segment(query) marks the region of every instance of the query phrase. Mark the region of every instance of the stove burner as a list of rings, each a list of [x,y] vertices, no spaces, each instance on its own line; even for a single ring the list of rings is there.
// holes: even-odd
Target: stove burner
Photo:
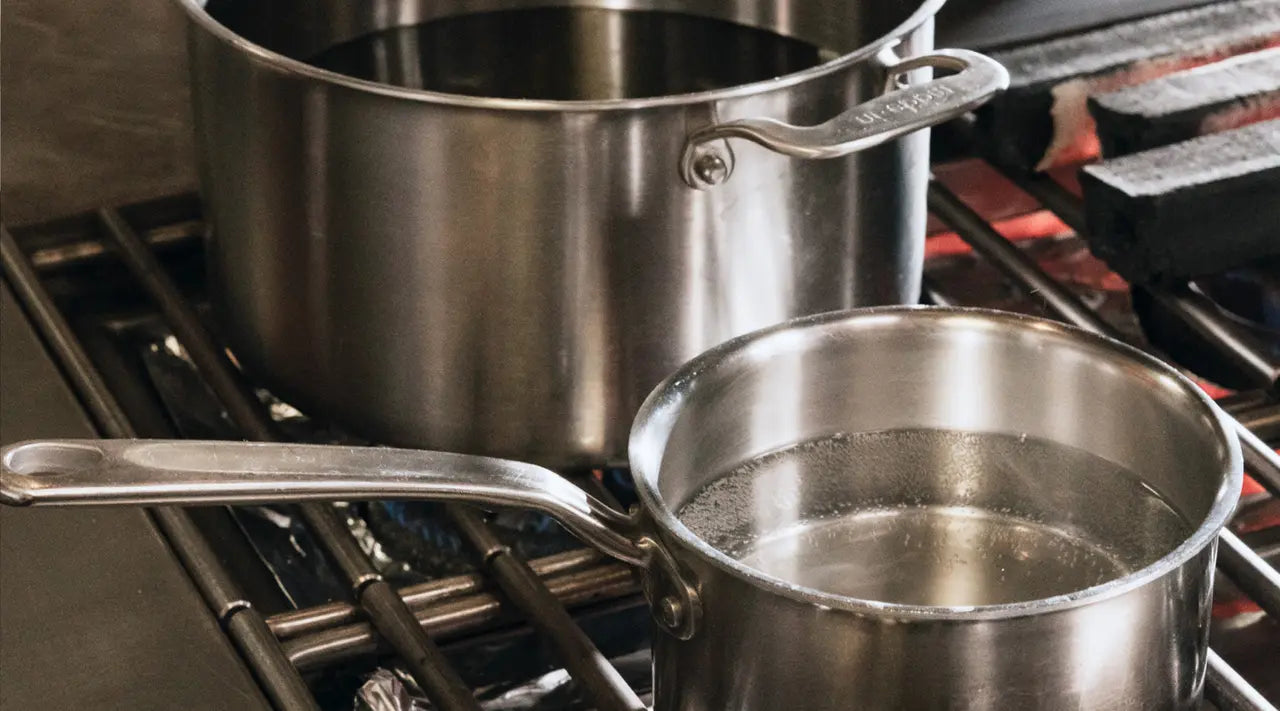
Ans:
[[[444,505],[431,502],[416,502],[380,501],[357,505],[356,509],[367,521],[370,531],[392,558],[405,561],[428,579],[476,571],[477,562],[471,550],[446,514]],[[500,541],[522,559],[529,560],[577,548],[582,545],[548,516],[528,511],[502,511],[490,517],[490,524]]]

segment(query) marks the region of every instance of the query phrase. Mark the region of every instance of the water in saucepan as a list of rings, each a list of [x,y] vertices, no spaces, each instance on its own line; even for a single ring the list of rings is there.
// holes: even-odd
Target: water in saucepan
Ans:
[[[308,60],[312,64],[344,74],[398,86],[476,96],[556,100],[591,100],[654,97],[729,87],[777,77],[814,66],[835,55],[804,42],[756,28],[720,20],[666,12],[577,7],[545,7],[469,14],[376,32],[331,48]]]
[[[678,516],[693,532],[728,555],[765,574],[798,586],[866,600],[929,606],[977,606],[1042,599],[1099,585],[1154,562],[1181,543],[1194,526],[1132,471],[1080,449],[1028,437],[933,430],[894,430],[813,440],[754,459],[714,479],[679,508]]]

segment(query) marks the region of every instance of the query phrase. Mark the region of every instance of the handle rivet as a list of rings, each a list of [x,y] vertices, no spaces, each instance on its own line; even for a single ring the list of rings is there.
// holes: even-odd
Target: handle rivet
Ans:
[[[693,167],[694,174],[699,181],[706,185],[719,185],[728,179],[730,172],[728,164],[717,152],[706,152],[696,158]]]
[[[682,617],[683,609],[681,603],[673,597],[669,596],[661,598],[656,607],[656,611],[659,621],[667,628],[674,629],[679,627]]]

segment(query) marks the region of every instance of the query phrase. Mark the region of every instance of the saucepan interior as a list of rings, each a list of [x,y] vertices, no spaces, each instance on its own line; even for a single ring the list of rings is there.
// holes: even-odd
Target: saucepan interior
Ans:
[[[646,507],[685,544],[727,568],[785,592],[844,606],[900,606],[904,611],[1009,614],[1056,605],[1072,605],[1129,588],[1173,568],[1209,544],[1234,506],[1241,477],[1239,451],[1211,402],[1192,384],[1164,365],[1121,344],[1045,321],[983,311],[890,308],[815,317],[738,339],[695,360],[654,393],[637,419],[631,442],[632,463]]]
[[[871,45],[899,28],[931,18],[941,0],[921,3],[886,0],[788,2],[783,0],[394,0],[382,2],[349,2],[345,0],[211,0],[200,9],[194,0],[182,0],[195,15],[221,24],[240,37],[275,53],[344,75],[408,88],[471,96],[551,100],[639,99],[720,90],[798,73]]]

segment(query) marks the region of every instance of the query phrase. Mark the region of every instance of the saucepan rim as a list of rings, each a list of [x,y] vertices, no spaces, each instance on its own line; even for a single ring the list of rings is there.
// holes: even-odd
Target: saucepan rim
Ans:
[[[235,49],[282,72],[303,78],[398,99],[468,108],[521,111],[592,112],[642,109],[714,102],[783,89],[842,70],[868,59],[884,49],[898,44],[902,37],[915,30],[935,16],[947,0],[922,0],[914,11],[894,28],[871,42],[826,62],[778,77],[711,90],[642,98],[575,100],[523,99],[472,96],[419,89],[411,89],[359,78],[320,68],[289,57],[248,40],[214,18],[205,8],[206,0],[175,0],[184,10],[192,22],[204,31]]]
[[[633,422],[630,439],[631,469],[643,508],[660,529],[674,537],[680,545],[722,571],[768,591],[822,607],[884,617],[962,621],[1021,617],[1070,609],[1114,598],[1143,586],[1176,569],[1211,545],[1236,507],[1243,478],[1243,461],[1239,442],[1222,411],[1205,392],[1166,363],[1122,342],[1054,321],[989,309],[921,306],[888,306],[826,313],[785,322],[735,338],[697,356],[661,383],[647,398]],[[968,606],[929,606],[875,601],[824,592],[761,573],[714,548],[683,524],[656,489],[667,438],[683,404],[703,375],[752,347],[776,338],[792,336],[796,331],[846,322],[907,315],[920,319],[981,318],[1009,328],[1033,329],[1081,340],[1088,346],[1108,351],[1169,379],[1190,401],[1199,405],[1216,438],[1225,444],[1225,468],[1212,505],[1195,530],[1173,549],[1149,565],[1104,583],[1057,596],[1010,603]]]

